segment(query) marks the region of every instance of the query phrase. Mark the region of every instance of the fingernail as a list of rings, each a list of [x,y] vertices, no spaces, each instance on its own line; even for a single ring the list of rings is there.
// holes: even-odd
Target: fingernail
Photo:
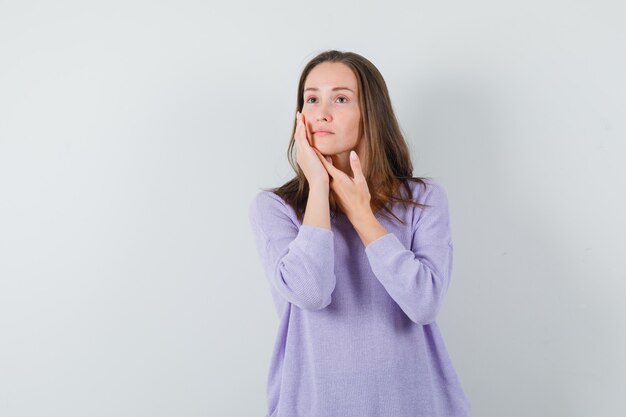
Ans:
[[[352,160],[356,160],[357,159],[357,155],[355,151],[353,149],[350,154],[350,156]]]

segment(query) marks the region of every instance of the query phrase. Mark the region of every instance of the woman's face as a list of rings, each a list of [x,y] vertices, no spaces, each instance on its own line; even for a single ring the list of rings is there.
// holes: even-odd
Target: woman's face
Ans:
[[[359,142],[359,125],[361,117],[359,102],[359,94],[356,76],[347,65],[340,63],[324,62],[315,66],[308,75],[304,84],[303,100],[304,100],[302,112],[306,121],[309,136],[312,140],[312,145],[324,155],[336,155],[349,152],[356,147]],[[331,133],[322,133],[326,131]]]

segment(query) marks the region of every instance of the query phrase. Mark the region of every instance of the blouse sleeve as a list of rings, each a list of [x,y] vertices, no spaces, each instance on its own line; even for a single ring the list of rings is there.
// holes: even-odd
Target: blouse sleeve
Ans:
[[[453,260],[453,244],[451,236],[447,194],[441,186],[433,182],[429,182],[423,203],[431,206],[416,209],[416,215],[412,222],[412,232],[411,247],[407,249],[394,233],[388,233],[369,243],[365,249],[372,271],[393,299],[413,322],[424,325],[434,322],[439,311],[450,283]]]
[[[287,301],[305,310],[319,310],[331,304],[331,296],[336,284],[336,278],[334,270],[334,240],[332,230],[307,224],[297,225],[288,214],[286,204],[272,192],[262,191],[252,201],[249,207],[249,219],[256,246],[268,280],[278,294]]]

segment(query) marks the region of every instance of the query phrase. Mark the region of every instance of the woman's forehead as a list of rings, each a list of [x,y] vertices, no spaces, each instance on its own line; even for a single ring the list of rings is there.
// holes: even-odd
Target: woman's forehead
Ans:
[[[334,91],[342,89],[346,89],[356,93],[358,90],[357,79],[351,68],[344,64],[340,63],[333,63],[325,62],[318,65],[311,70],[306,79],[304,85],[304,91],[310,90],[315,91],[324,89]]]

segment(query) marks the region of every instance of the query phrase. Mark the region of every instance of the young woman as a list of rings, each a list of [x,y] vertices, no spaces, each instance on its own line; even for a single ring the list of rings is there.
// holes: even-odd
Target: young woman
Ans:
[[[297,176],[280,187],[261,191],[252,200],[249,209],[251,227],[280,322],[267,381],[268,417],[468,417],[470,404],[452,364],[435,320],[451,280],[453,250],[446,190],[430,178],[413,177],[409,150],[394,114],[385,81],[372,62],[355,53],[330,50],[315,56],[304,68],[298,85],[296,118],[287,156]],[[294,146],[297,164],[292,163]]]

